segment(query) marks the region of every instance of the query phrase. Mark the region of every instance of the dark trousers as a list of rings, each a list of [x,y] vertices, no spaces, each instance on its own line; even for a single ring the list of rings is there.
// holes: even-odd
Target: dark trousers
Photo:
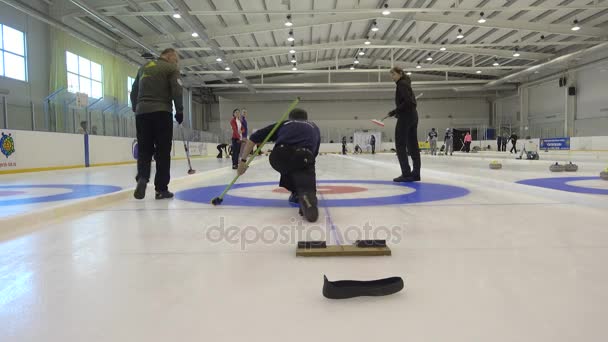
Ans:
[[[227,148],[227,144],[219,144],[221,145],[217,145],[217,149],[219,153],[218,152],[217,158],[223,158],[223,153],[227,153],[225,154],[228,155],[228,152],[226,148]]]
[[[172,114],[168,112],[155,112],[136,115],[136,127],[139,153],[138,157],[137,166],[138,171],[136,179],[144,179],[149,180],[151,172],[151,162],[153,155],[156,162],[155,187],[156,191],[167,191],[170,180],[170,175],[171,153],[173,133],[173,121]]]
[[[283,187],[289,191],[297,193],[298,195],[306,193],[316,193],[316,184],[315,157],[310,150],[284,145],[279,145],[274,147],[269,159],[271,165],[275,170],[281,174],[279,186]]]
[[[470,152],[470,148],[471,142],[465,142],[465,152],[468,153]]]
[[[412,157],[413,165],[413,174],[420,174],[421,162],[417,135],[418,121],[417,114],[414,118],[408,117],[398,118],[395,131],[395,142],[397,153],[403,176],[408,176],[412,171],[409,164],[408,154]]]
[[[371,144],[372,154],[375,154],[375,144]]]
[[[506,152],[506,148],[507,144],[505,143],[503,144],[502,145],[502,151],[505,152]]]
[[[512,147],[510,151],[511,152],[517,153],[516,145],[517,141],[512,141]]]
[[[241,143],[242,142],[238,139],[232,138],[232,160],[233,166],[238,166],[240,153]]]
[[[344,142],[342,145],[342,154],[345,155],[347,151],[346,146],[346,145]]]

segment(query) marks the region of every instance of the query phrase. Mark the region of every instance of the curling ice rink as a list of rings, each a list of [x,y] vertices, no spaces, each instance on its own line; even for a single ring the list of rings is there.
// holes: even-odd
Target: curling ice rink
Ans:
[[[381,332],[384,339],[420,341],[605,341],[608,333],[604,318],[608,317],[608,183],[596,177],[606,166],[606,159],[579,157],[579,173],[549,173],[550,157],[534,162],[513,160],[513,155],[502,154],[503,170],[494,171],[487,168],[494,155],[423,156],[423,182],[405,186],[390,182],[399,172],[394,154],[351,156],[326,155],[318,158],[317,171],[321,196],[319,223],[303,223],[296,210],[287,204],[287,194],[277,189],[278,176],[268,165],[267,157],[260,157],[219,208],[207,204],[234,175],[228,160],[204,159],[194,161],[198,174],[187,177],[185,162],[173,162],[175,200],[154,201],[152,185],[144,202],[132,199],[134,165],[5,176],[0,176],[0,224],[0,341],[233,341],[244,340],[285,341],[371,341]],[[295,258],[295,247],[299,237],[326,239],[333,244],[343,244],[365,230],[375,238],[387,238],[393,253],[392,257]],[[394,296],[331,301],[321,295],[324,274],[331,280],[350,279],[366,280],[401,275],[407,288]],[[575,181],[563,181],[573,192],[517,183],[526,179],[578,177]],[[83,198],[41,201],[37,198],[76,192],[72,187],[43,188],[39,186],[64,184],[101,187],[84,189]],[[83,199],[92,202],[54,219],[41,220],[35,213],[61,206],[73,206]],[[117,196],[108,205],[96,205],[95,198],[102,187],[104,196]]]

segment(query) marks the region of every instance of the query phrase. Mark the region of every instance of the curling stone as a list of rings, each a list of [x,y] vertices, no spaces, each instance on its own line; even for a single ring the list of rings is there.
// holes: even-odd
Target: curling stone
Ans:
[[[571,161],[570,163],[565,165],[565,171],[568,172],[574,172],[578,171],[578,165],[574,164]]]
[[[600,173],[600,178],[604,180],[608,180],[608,168],[607,168]]]
[[[551,172],[564,172],[566,168],[566,166],[564,165],[560,165],[557,161],[556,163],[551,165],[549,169],[550,169]]]
[[[498,169],[502,169],[502,164],[496,160],[492,161],[489,165],[490,169],[494,169],[494,170]]]

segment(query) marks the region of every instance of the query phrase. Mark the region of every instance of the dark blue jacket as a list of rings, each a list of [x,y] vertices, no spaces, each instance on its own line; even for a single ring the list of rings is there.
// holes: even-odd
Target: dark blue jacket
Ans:
[[[318,155],[320,144],[320,130],[314,123],[309,121],[289,120],[283,122],[275,132],[269,139],[269,141],[273,141],[277,145],[281,144],[301,148],[307,148],[316,156]],[[251,135],[250,140],[257,144],[261,143],[270,133],[275,125],[273,124],[257,131]]]

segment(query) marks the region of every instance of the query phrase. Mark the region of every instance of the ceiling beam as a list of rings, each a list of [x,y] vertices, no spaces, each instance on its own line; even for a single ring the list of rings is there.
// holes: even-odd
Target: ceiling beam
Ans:
[[[426,14],[416,14],[415,21],[443,24],[450,24],[454,25],[504,29],[532,31],[572,36],[591,37],[602,37],[607,35],[608,31],[604,29],[589,27],[584,27],[578,31],[572,31],[570,25],[546,24],[520,21],[501,20],[493,18],[489,20],[484,24],[478,24],[474,19],[469,17],[449,16]]]
[[[306,18],[298,21],[290,28],[285,28],[283,21],[278,21],[267,23],[248,25],[236,25],[224,28],[216,28],[207,30],[207,35],[212,39],[242,35],[249,35],[255,33],[259,33],[275,31],[280,31],[284,32],[286,40],[289,29],[293,30],[315,26],[335,24],[357,21],[364,21],[377,19],[379,15],[370,15],[364,14],[362,15],[347,15],[333,16],[322,18]],[[170,37],[155,35],[147,35],[140,38],[145,42],[149,44],[172,44]],[[200,39],[191,37],[191,32],[183,32],[175,35],[181,40],[188,41],[200,41]],[[394,16],[382,17],[397,20],[398,18]]]
[[[408,44],[382,45],[386,42],[378,41],[378,45],[364,45],[364,40],[351,40],[338,43],[327,43],[299,46],[296,48],[297,54],[305,52],[312,52],[326,50],[353,49],[411,49],[427,51],[432,53],[438,52],[441,45],[435,44],[415,44],[417,43]],[[509,50],[478,48],[469,47],[465,44],[449,44],[444,46],[447,53],[457,53],[504,58],[513,58],[513,52]],[[273,57],[279,55],[288,55],[289,46],[283,47],[273,47],[257,49],[257,51],[250,51],[242,53],[226,54],[231,60],[242,60],[252,58]],[[211,57],[192,59],[185,59],[180,62],[180,66],[187,67],[198,65],[203,65],[216,63],[216,57],[212,56]],[[550,58],[552,54],[520,51],[521,54],[520,59],[531,60],[541,60]],[[184,51],[194,51],[204,48],[186,48],[177,50]],[[482,43],[474,46],[484,46]]]
[[[392,14],[415,13],[433,13],[456,12],[463,13],[484,11],[488,13],[493,12],[545,11],[554,10],[564,11],[585,10],[595,10],[599,11],[608,9],[608,5],[602,4],[596,5],[550,5],[528,6],[500,7],[491,6],[475,7],[448,7],[442,6],[427,8],[389,8]],[[189,11],[189,14],[197,16],[216,16],[267,15],[304,15],[311,16],[346,14],[374,14],[380,16],[383,8],[345,8],[309,10],[291,10],[286,8],[278,10],[225,10]],[[144,12],[135,12],[120,11],[106,13],[112,16],[160,16],[171,15],[175,12],[160,12],[156,11]]]

